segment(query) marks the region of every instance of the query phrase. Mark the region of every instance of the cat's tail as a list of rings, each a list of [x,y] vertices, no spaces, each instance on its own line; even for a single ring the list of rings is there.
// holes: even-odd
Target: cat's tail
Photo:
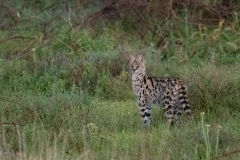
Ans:
[[[181,107],[184,111],[188,117],[189,120],[192,120],[193,119],[193,115],[192,111],[190,107],[190,105],[188,101],[187,94],[187,88],[185,84],[182,84],[179,92],[179,99],[181,106]]]

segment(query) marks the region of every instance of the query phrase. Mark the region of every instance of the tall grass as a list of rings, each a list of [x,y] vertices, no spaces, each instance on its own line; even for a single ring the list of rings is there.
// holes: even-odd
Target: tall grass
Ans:
[[[182,128],[174,128],[170,131],[167,127],[165,118],[162,115],[162,110],[156,106],[153,111],[153,122],[150,130],[145,130],[141,123],[136,100],[133,98],[127,70],[114,78],[106,74],[100,74],[96,86],[96,93],[94,97],[88,90],[82,90],[73,85],[68,91],[58,83],[59,79],[54,77],[54,83],[44,78],[44,82],[49,83],[51,88],[41,91],[37,86],[27,89],[31,86],[35,85],[28,81],[29,85],[26,84],[26,77],[22,76],[18,79],[11,76],[9,80],[13,84],[2,85],[0,110],[1,116],[1,139],[2,143],[0,151],[1,156],[5,159],[93,159],[166,159],[209,159],[224,155],[233,151],[237,150],[240,139],[238,122],[240,118],[239,111],[239,82],[238,71],[239,65],[219,67],[207,63],[201,67],[195,66],[193,62],[189,62],[182,64],[172,61],[170,63],[162,61],[159,65],[159,69],[153,70],[149,70],[152,67],[148,60],[148,73],[152,75],[179,76],[183,78],[188,85],[189,99],[194,112],[194,122],[187,122],[184,117]],[[206,112],[206,117],[203,122],[201,121],[200,112]],[[237,159],[238,153],[231,155],[232,159]],[[206,128],[207,132],[201,129],[205,127],[205,123],[211,126]],[[219,125],[222,126],[222,130],[217,129]],[[88,82],[87,85],[92,85],[92,82]],[[152,59],[152,64],[157,63]],[[52,80],[53,76],[48,75]],[[123,101],[120,100],[123,95]],[[32,78],[28,75],[25,76]]]
[[[238,123],[240,119],[239,98],[240,83],[239,42],[239,26],[223,27],[224,21],[220,21],[217,28],[208,28],[201,25],[194,27],[187,23],[189,13],[185,11],[185,23],[170,20],[162,26],[170,35],[163,38],[166,43],[158,48],[155,44],[160,37],[151,38],[151,34],[145,33],[149,40],[143,43],[132,31],[137,29],[133,22],[127,22],[105,23],[99,27],[100,33],[96,30],[76,28],[72,26],[72,12],[62,17],[59,25],[51,24],[57,28],[51,36],[43,38],[41,32],[35,30],[18,32],[19,34],[33,37],[37,42],[32,45],[28,52],[14,52],[24,49],[26,44],[33,41],[18,40],[8,41],[1,43],[0,56],[0,143],[0,159],[172,159],[216,159],[227,158],[238,159],[240,138],[239,133],[240,127]],[[174,76],[181,77],[187,85],[190,104],[194,113],[194,121],[188,122],[183,114],[183,124],[181,128],[174,127],[169,129],[160,107],[154,105],[152,125],[149,129],[142,125],[137,104],[131,88],[131,80],[128,65],[128,55],[143,53],[146,60],[147,72],[149,76]],[[0,34],[7,39],[8,33],[3,31]],[[30,10],[24,9],[24,14]],[[204,112],[204,116],[199,113]]]
[[[141,125],[140,117],[138,112],[137,103],[132,95],[129,73],[127,70],[120,70],[120,74],[114,77],[108,69],[103,72],[96,72],[97,78],[89,77],[89,79],[85,79],[85,88],[80,88],[74,85],[68,86],[70,87],[67,91],[64,84],[64,79],[60,79],[57,74],[53,74],[46,70],[37,80],[37,74],[32,76],[19,70],[23,64],[19,63],[20,67],[11,66],[7,69],[14,69],[9,71],[2,69],[2,80],[6,84],[1,86],[1,137],[2,143],[0,155],[5,159],[98,159],[108,159],[112,158],[121,159],[210,159],[237,150],[240,139],[238,132],[239,128],[238,122],[239,118],[239,78],[238,73],[239,64],[227,66],[219,66],[206,62],[201,65],[195,65],[194,60],[190,60],[183,63],[175,60],[161,61],[156,60],[147,55],[147,70],[150,75],[177,76],[183,78],[188,85],[189,99],[195,115],[194,121],[191,124],[184,119],[184,124],[182,128],[174,128],[170,131],[167,127],[165,118],[162,115],[162,110],[156,106],[153,111],[153,123],[150,130],[145,130]],[[85,70],[85,76],[91,76],[92,71],[94,66],[89,64],[89,71]],[[201,121],[200,112],[206,112],[206,123]],[[92,87],[96,88],[94,97],[91,93]],[[3,61],[4,66],[10,65],[8,61]],[[205,124],[211,125],[204,131],[201,130],[206,127]],[[234,154],[230,156],[237,159],[238,154]],[[222,130],[218,130],[218,125],[222,125]],[[53,70],[57,70],[52,62]],[[91,61],[87,61],[84,63],[91,63]],[[40,89],[45,87],[45,91]],[[120,101],[122,96],[124,101]],[[16,77],[12,76],[16,73]]]
[[[215,118],[218,116],[214,113],[206,114],[206,119],[201,119],[195,108],[195,120],[191,123],[184,119],[184,123],[182,128],[173,127],[170,131],[166,125],[166,121],[162,114],[162,110],[157,105],[153,110],[153,123],[151,129],[147,129],[142,126],[135,100],[131,100],[119,102],[109,101],[103,101],[85,94],[69,93],[59,93],[49,97],[38,93],[34,95],[25,92],[16,93],[8,92],[1,96],[1,139],[0,154],[2,158],[7,159],[106,159],[174,159],[208,159],[220,156],[226,153],[236,150],[240,141],[238,132],[239,130],[238,120],[240,115],[229,117],[227,113],[221,115],[221,121]],[[211,125],[204,131],[201,129],[206,128],[205,124]],[[221,124],[222,128],[219,132],[218,126]],[[231,156],[238,158],[237,154]]]

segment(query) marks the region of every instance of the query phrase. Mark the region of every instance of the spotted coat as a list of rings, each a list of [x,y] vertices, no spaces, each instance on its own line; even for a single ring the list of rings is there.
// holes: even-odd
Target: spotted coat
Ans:
[[[137,98],[141,116],[144,123],[150,126],[152,104],[160,104],[163,106],[164,114],[171,126],[175,119],[177,125],[180,125],[180,121],[179,117],[183,108],[189,119],[192,119],[192,111],[191,111],[187,96],[187,88],[185,84],[181,79],[172,77],[147,77],[146,73],[145,62],[142,55],[135,57],[131,55],[130,58],[130,62],[132,78],[132,85],[134,93]]]

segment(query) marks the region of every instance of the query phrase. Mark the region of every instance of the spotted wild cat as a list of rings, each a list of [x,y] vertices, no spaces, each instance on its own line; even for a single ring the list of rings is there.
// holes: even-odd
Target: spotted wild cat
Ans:
[[[150,125],[151,117],[151,108],[152,104],[159,104],[163,105],[164,110],[164,114],[167,118],[168,122],[172,125],[175,117],[176,125],[180,125],[180,121],[179,117],[181,114],[181,110],[183,109],[187,115],[188,119],[192,119],[192,112],[189,105],[187,95],[187,88],[185,84],[181,79],[172,77],[147,77],[145,65],[145,61],[142,55],[135,57],[131,55],[130,58],[130,62],[132,78],[132,84],[133,90],[138,100],[138,105],[139,103],[141,117],[145,124]]]

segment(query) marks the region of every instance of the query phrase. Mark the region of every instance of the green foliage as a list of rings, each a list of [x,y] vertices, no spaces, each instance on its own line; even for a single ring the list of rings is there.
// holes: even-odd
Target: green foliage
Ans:
[[[72,29],[71,31],[68,26],[65,25],[59,29],[58,32],[59,34],[55,37],[54,38],[53,48],[52,48],[54,52],[66,52],[66,54],[77,54],[81,56],[81,57],[85,55],[86,53],[101,54],[106,54],[104,55],[111,54],[114,50],[114,39],[113,41],[111,36],[110,38],[107,30],[104,31],[104,33],[99,35],[100,36],[95,37],[94,34],[87,30],[80,30],[82,31]]]
[[[203,41],[211,46],[211,53],[210,58],[211,58],[216,61],[217,64],[230,64],[234,62],[235,62],[236,59],[235,58],[239,51],[239,42],[239,33],[235,31],[230,28],[222,29],[220,28],[215,30],[210,33],[202,34],[201,36],[203,37]]]
[[[222,67],[216,68],[218,67],[210,65],[206,65],[198,69],[194,69],[191,73],[184,78],[187,82],[189,84],[188,87],[190,91],[190,99],[192,100],[193,106],[197,106],[195,107],[205,112],[209,113],[213,112],[220,115],[224,112],[230,114],[233,112],[238,110],[238,101],[236,100],[238,96],[237,90],[239,90],[239,81],[238,83],[239,77],[237,73],[236,75],[239,66],[229,67]]]
[[[135,101],[129,100],[119,102],[109,101],[103,101],[93,97],[84,92],[79,93],[75,91],[63,93],[57,93],[51,96],[46,96],[39,92],[23,92],[15,93],[5,90],[5,95],[1,96],[0,108],[1,118],[1,141],[4,142],[0,144],[1,152],[1,156],[7,159],[11,157],[18,159],[25,157],[29,159],[33,156],[39,158],[44,157],[47,159],[67,159],[86,158],[108,159],[113,156],[116,158],[140,159],[144,157],[152,159],[166,158],[177,159],[204,159],[213,158],[235,149],[239,143],[238,124],[239,114],[234,117],[229,117],[227,113],[223,113],[220,120],[216,119],[216,113],[206,114],[204,120],[199,116],[199,112],[191,123],[184,119],[184,124],[181,128],[173,127],[170,131],[167,127],[166,120],[162,115],[162,111],[159,107],[153,108],[153,123],[151,129],[142,126],[137,105]],[[206,143],[210,147],[206,148]],[[207,129],[205,124],[209,125]],[[210,154],[206,153],[210,150]],[[46,153],[51,152],[51,154]]]
[[[224,21],[223,19],[219,24],[217,28],[210,28],[199,24],[197,28],[186,26],[186,27],[182,25],[178,31],[178,33],[173,33],[176,31],[170,30],[171,36],[169,36],[165,45],[162,49],[162,54],[165,58],[169,59],[174,58],[172,59],[177,59],[180,61],[184,61],[195,58],[199,58],[210,61],[216,65],[231,64],[235,63],[238,59],[239,53],[238,55],[239,49],[239,28],[237,29],[234,27],[223,27]]]
[[[240,88],[239,63],[240,29],[238,23],[239,16],[236,12],[231,23],[220,21],[218,26],[210,27],[201,24],[195,26],[188,23],[189,14],[187,10],[180,13],[183,22],[178,20],[168,18],[162,19],[153,14],[142,15],[146,11],[138,12],[137,5],[134,11],[139,14],[136,19],[130,17],[131,13],[122,15],[122,21],[113,15],[110,21],[105,20],[101,17],[108,16],[102,12],[96,12],[96,18],[89,16],[84,16],[94,11],[103,1],[96,1],[95,5],[85,6],[78,1],[59,2],[55,1],[38,1],[4,1],[4,14],[0,15],[4,21],[1,25],[0,40],[0,131],[0,156],[4,159],[162,159],[212,159],[227,155],[236,149],[239,145],[239,111],[239,92]],[[143,53],[146,60],[147,72],[149,76],[174,76],[181,77],[187,83],[189,99],[195,115],[193,122],[188,122],[183,115],[183,128],[173,128],[169,130],[162,115],[162,109],[158,107],[153,108],[153,122],[150,129],[142,126],[136,101],[131,88],[131,75],[128,64],[129,54],[138,54]],[[97,27],[85,24],[85,20],[100,22]],[[233,153],[230,158],[237,159],[238,153]],[[200,112],[206,112],[204,119],[200,116]],[[207,1],[203,4],[212,4]],[[74,9],[75,5],[79,6]]]

